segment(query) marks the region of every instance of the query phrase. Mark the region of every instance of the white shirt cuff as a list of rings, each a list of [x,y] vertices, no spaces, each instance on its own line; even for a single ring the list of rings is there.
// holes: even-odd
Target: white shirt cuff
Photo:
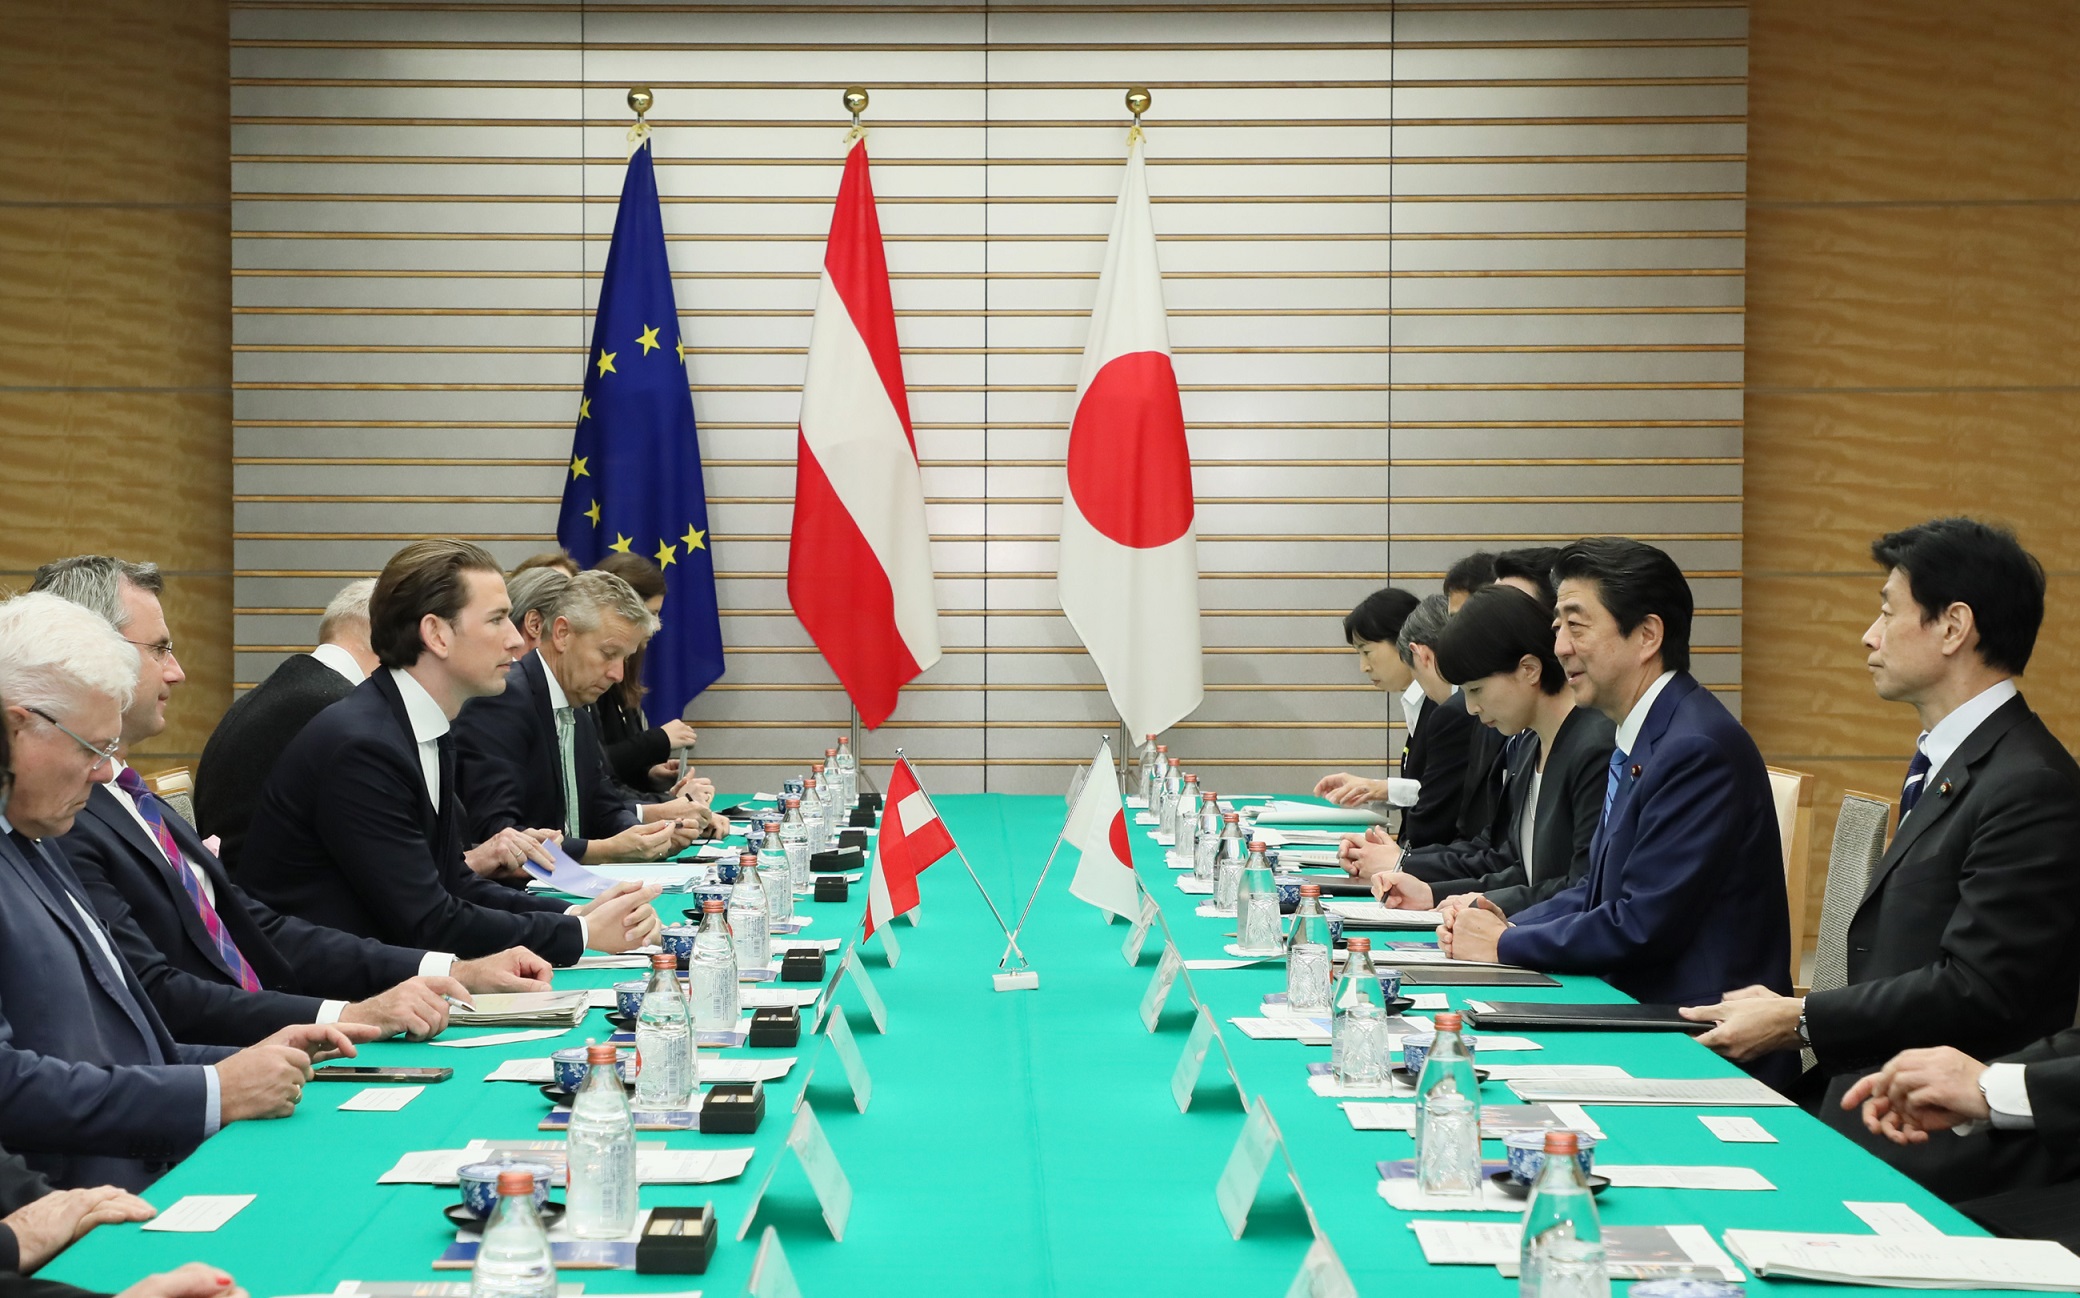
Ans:
[[[321,1003],[321,1007],[314,1021],[320,1025],[327,1025],[337,1023],[348,1003],[343,1001],[333,1000],[326,1000]]]
[[[1981,1076],[1979,1084],[1990,1108],[1992,1125],[1997,1129],[2034,1129],[2034,1120],[2025,1080],[2025,1065],[1996,1063],[1988,1066]]]
[[[437,952],[429,951],[423,956],[418,969],[419,976],[429,977],[445,977],[452,976],[452,970],[457,961],[454,953]]]
[[[221,1129],[221,1081],[215,1065],[204,1067],[206,1091],[205,1123],[203,1133],[204,1139],[211,1137]]]
[[[578,913],[579,908],[577,903],[567,908],[566,913],[572,915],[579,920],[581,929],[581,945],[588,950],[592,949],[590,940],[588,916]]]

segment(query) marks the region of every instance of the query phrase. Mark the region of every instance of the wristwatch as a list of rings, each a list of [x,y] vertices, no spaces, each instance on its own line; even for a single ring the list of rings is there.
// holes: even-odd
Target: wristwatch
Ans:
[[[1796,1024],[1796,1034],[1801,1048],[1811,1049],[1812,1044],[1808,1031],[1807,1016],[1802,1006]]]

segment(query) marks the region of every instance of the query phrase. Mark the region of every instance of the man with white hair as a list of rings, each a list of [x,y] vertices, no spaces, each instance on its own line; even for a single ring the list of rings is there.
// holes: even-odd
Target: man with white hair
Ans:
[[[713,815],[707,803],[682,795],[667,802],[639,804],[612,781],[589,705],[622,679],[627,659],[649,637],[656,623],[636,592],[620,576],[594,569],[572,577],[557,600],[538,647],[516,664],[503,693],[473,699],[456,718],[458,777],[472,832],[482,838],[523,826],[560,829],[566,851],[580,862],[650,860],[681,849],[698,838],[728,834],[728,821]]]
[[[285,748],[319,712],[348,695],[378,664],[370,644],[368,603],[375,579],[365,578],[348,583],[330,600],[318,627],[318,644],[312,651],[286,657],[265,680],[235,700],[205,744],[196,772],[195,806],[198,828],[220,840],[218,853],[225,866],[236,876],[248,828],[265,781]]]
[[[11,741],[11,795],[0,823],[0,1141],[61,1188],[105,1184],[139,1190],[227,1122],[292,1113],[317,1061],[354,1053],[354,1043],[380,1034],[363,1024],[291,1026],[244,1050],[181,1044],[169,1033],[67,864],[43,841],[67,833],[94,785],[112,778],[111,760],[121,745],[121,720],[135,693],[139,657],[105,619],[54,595],[34,592],[0,604],[0,700]]]
[[[482,960],[457,962],[452,955],[393,946],[275,913],[236,889],[208,845],[118,756],[111,783],[95,787],[73,829],[59,842],[93,905],[174,1035],[189,1042],[239,1046],[293,1023],[347,1021],[424,1039],[446,1027],[449,1000],[478,991],[536,990],[548,986],[550,966],[521,947]],[[185,681],[160,600],[163,582],[156,567],[103,556],[75,556],[39,568],[34,584],[102,616],[133,646],[141,646],[136,694],[121,723],[125,753],[162,732],[170,692]]]

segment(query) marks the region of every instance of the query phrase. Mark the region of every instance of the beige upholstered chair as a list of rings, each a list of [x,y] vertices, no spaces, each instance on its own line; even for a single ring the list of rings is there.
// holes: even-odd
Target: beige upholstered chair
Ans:
[[[176,767],[147,778],[147,784],[160,799],[193,827],[195,823],[192,773],[188,767]]]
[[[1811,984],[1807,991],[1833,990],[1846,984],[1846,932],[1869,887],[1872,872],[1883,855],[1895,817],[1896,801],[1871,794],[1846,790],[1833,837],[1824,885],[1823,902]],[[1806,1067],[1812,1067],[1814,1059],[1810,1051],[1804,1053]]]
[[[1804,951],[1807,880],[1814,810],[1815,778],[1812,774],[1770,766],[1768,770],[1779,827],[1789,915],[1791,978],[1795,984],[1799,976]]]

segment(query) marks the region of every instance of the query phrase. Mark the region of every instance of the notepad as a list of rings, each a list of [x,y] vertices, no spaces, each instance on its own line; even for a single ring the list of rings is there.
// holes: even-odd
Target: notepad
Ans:
[[[1346,929],[1435,929],[1442,921],[1442,914],[1433,910],[1408,910],[1389,908],[1377,901],[1337,900],[1322,902],[1324,910],[1344,917]]]
[[[185,1195],[142,1226],[145,1231],[192,1233],[214,1232],[255,1199],[256,1195]]]
[[[590,1009],[590,993],[583,989],[561,992],[488,993],[474,996],[472,1007],[457,1006],[450,1012],[450,1023],[454,1026],[575,1027]]]
[[[423,1085],[406,1086],[382,1086],[364,1088],[337,1107],[341,1111],[368,1112],[391,1112],[400,1110],[425,1090]]]

